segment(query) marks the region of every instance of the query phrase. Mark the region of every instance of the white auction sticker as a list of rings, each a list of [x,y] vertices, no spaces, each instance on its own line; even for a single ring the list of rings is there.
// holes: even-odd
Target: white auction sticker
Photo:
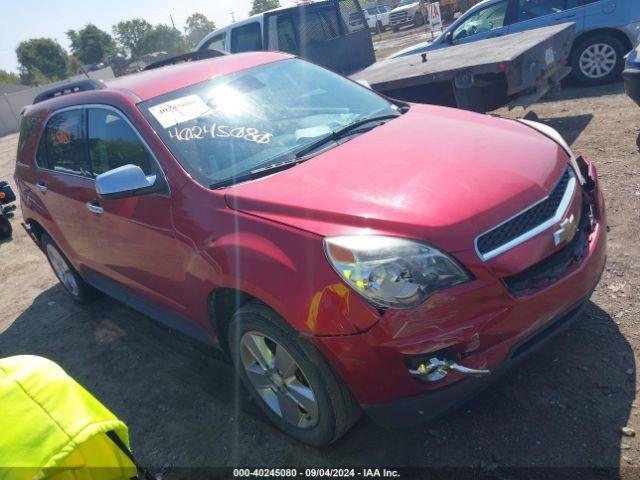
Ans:
[[[211,110],[203,100],[196,94],[183,97],[160,104],[149,108],[150,113],[156,118],[163,128],[168,128],[187,121],[207,115]]]

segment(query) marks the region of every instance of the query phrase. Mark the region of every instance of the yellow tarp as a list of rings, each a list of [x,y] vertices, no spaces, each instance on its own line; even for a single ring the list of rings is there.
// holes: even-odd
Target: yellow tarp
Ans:
[[[0,360],[0,480],[19,479],[88,480],[92,479],[103,480],[131,478],[137,475],[136,469],[132,462],[105,433],[113,430],[129,449],[128,428],[80,385],[71,378],[56,364],[46,359],[34,356],[17,356]]]

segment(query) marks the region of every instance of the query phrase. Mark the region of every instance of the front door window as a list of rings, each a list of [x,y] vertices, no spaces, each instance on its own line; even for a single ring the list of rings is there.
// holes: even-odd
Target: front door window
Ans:
[[[462,40],[468,37],[481,34],[502,28],[505,24],[506,13],[508,3],[506,1],[493,4],[472,14],[460,25],[455,29],[452,35],[453,41]]]

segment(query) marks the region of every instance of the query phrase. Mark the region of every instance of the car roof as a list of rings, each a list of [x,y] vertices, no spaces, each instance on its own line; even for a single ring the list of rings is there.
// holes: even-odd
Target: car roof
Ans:
[[[217,77],[235,73],[250,68],[278,61],[294,58],[290,55],[278,52],[248,52],[239,54],[229,55],[208,59],[165,66],[125,76],[104,82],[104,88],[93,89],[60,95],[24,107],[20,115],[45,115],[50,112],[65,108],[95,103],[103,103],[110,104],[118,99],[134,104],[186,87]]]
[[[208,80],[214,77],[231,74],[245,69],[293,57],[287,54],[272,52],[249,52],[222,56],[216,58],[182,63],[158,68],[129,75],[105,82],[108,89],[119,89],[128,91],[143,101],[198,83]]]

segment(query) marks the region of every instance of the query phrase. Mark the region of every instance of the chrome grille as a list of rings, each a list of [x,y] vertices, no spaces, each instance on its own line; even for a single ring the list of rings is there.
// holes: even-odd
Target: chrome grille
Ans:
[[[547,197],[541,201],[510,219],[476,238],[476,249],[483,261],[496,256],[514,246],[509,244],[518,240],[525,241],[549,226],[555,222],[558,215],[562,215],[568,206],[568,202],[571,198],[576,181],[574,171],[569,166]]]
[[[393,23],[402,23],[407,21],[408,15],[407,11],[401,11],[403,12],[399,12],[391,13],[390,18],[390,22]]]

